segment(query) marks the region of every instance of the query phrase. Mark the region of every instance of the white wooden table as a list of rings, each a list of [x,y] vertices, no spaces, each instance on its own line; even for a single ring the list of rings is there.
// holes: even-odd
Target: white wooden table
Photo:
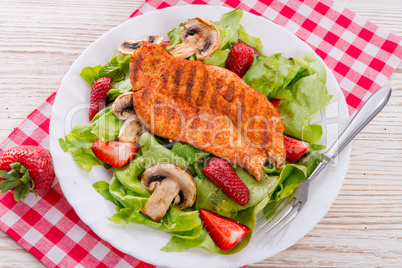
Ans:
[[[356,267],[379,266],[387,266],[402,267],[402,105],[402,64],[386,83],[393,87],[393,95],[389,103],[379,115],[354,141],[349,170],[343,187],[337,199],[324,219],[307,235],[290,248],[265,261],[252,265],[252,267],[278,266],[282,267],[297,266],[321,267],[326,266],[352,266]],[[13,129],[35,108],[57,88],[70,66],[86,47],[108,30],[124,21],[143,1],[137,0],[102,1],[60,0],[53,1],[43,0],[0,0],[0,140],[4,140]],[[338,0],[339,3],[384,28],[398,35],[402,36],[402,0]],[[0,267],[44,267],[39,261],[4,233],[0,232]]]

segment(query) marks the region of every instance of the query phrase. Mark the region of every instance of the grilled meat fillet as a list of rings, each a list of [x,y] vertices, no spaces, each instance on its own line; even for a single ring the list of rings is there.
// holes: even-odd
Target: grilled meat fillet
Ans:
[[[190,144],[197,148],[218,156],[244,168],[260,182],[262,170],[267,157],[278,166],[282,165],[286,157],[283,132],[285,128],[276,110],[266,97],[249,86],[235,74],[226,69],[210,65],[205,65],[198,61],[191,61],[172,56],[158,45],[147,43],[134,52],[130,65],[130,77],[133,88],[134,110],[141,122],[151,131],[158,136]]]

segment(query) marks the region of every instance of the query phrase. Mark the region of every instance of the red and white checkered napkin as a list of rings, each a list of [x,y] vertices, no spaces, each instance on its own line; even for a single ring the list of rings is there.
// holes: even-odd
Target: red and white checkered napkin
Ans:
[[[322,57],[337,79],[345,95],[351,115],[358,110],[367,98],[383,85],[401,61],[402,55],[401,38],[389,33],[330,0],[316,1],[318,0],[257,0],[239,1],[231,0],[181,1],[173,0],[169,1],[149,0],[133,13],[131,17],[153,10],[177,5],[196,4],[205,4],[234,7],[240,7],[244,10],[263,16],[283,26],[305,41]],[[24,202],[15,203],[12,193],[0,194],[0,228],[41,261],[48,267],[72,267],[76,266],[93,267],[154,267],[118,251],[93,233],[78,217],[71,206],[67,202],[58,183],[49,192],[41,194],[36,199],[31,193]],[[0,146],[0,155],[5,150],[19,144],[40,145],[49,149],[49,125],[52,106],[56,93],[54,93],[22,122]]]

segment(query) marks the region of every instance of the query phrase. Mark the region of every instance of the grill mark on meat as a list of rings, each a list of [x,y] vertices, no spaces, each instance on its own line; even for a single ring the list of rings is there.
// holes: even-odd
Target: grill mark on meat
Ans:
[[[229,85],[228,86],[226,93],[224,96],[224,97],[228,102],[232,102],[235,89],[235,85],[234,81],[231,81]]]
[[[175,75],[174,73],[173,84],[172,93],[174,98],[177,98],[178,96],[179,87],[182,76],[183,70],[183,65],[181,62],[176,68]]]
[[[218,96],[217,96],[219,91],[222,89],[223,85],[221,80],[219,77],[215,79],[215,85],[216,89],[212,91],[212,95],[213,94],[210,101],[210,107],[213,109],[217,107]]]
[[[217,104],[218,91],[216,90],[212,90],[212,92],[210,102],[210,108],[212,109],[216,108]]]
[[[159,58],[156,58],[152,59],[152,66],[154,67],[158,65],[160,61],[160,59]]]
[[[161,74],[162,80],[162,82],[161,87],[159,91],[162,91],[166,89],[169,78],[168,74],[166,72]]]
[[[245,100],[245,90],[243,86],[240,91],[239,97],[238,98],[238,102],[240,106],[240,110],[241,109],[239,118],[240,120],[239,125],[242,121],[243,122],[245,115],[245,105],[243,105],[243,104]]]
[[[224,104],[224,108],[223,112],[227,115],[230,113],[231,107],[231,103],[227,102]]]
[[[138,69],[139,71],[140,66],[142,63],[144,59],[144,57],[145,56],[141,55],[137,58],[132,58],[130,64],[133,64],[134,68],[134,72],[131,72],[131,81],[136,81],[137,79]]]
[[[192,89],[194,86],[194,82],[197,71],[197,67],[196,65],[192,65],[190,70],[188,78],[186,82],[186,88],[185,99],[189,102],[191,101],[191,97]]]
[[[202,68],[203,72],[202,84],[201,84],[199,93],[198,97],[196,101],[196,105],[199,106],[201,106],[203,103],[205,96],[207,88],[206,90],[206,88],[208,80],[208,73],[204,67],[203,69]]]

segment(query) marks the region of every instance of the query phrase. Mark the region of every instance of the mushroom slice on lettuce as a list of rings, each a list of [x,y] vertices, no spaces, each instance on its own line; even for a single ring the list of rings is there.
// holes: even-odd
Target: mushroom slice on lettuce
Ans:
[[[147,215],[156,222],[160,222],[166,213],[171,204],[179,209],[183,209],[191,206],[194,204],[196,197],[196,185],[191,175],[180,167],[172,163],[165,162],[155,164],[147,168],[141,177],[141,184],[146,188],[152,191],[154,191],[141,210],[141,212]]]
[[[119,96],[115,99],[112,105],[112,111],[115,116],[119,119],[121,120],[125,120],[131,118],[136,118],[136,116],[134,112],[133,103],[133,92],[126,92]]]
[[[140,136],[144,133],[144,129],[137,116],[135,115],[133,107],[133,92],[126,92],[115,99],[112,105],[112,111],[115,116],[121,120],[126,120],[120,129],[118,136],[118,140],[125,142],[129,142],[133,143],[138,142]]]
[[[134,143],[138,142],[140,137],[144,132],[143,125],[139,122],[138,118],[130,118],[126,120],[125,120],[124,124],[121,127],[118,136],[118,140],[122,141],[123,142],[129,142]]]
[[[181,36],[183,43],[176,45],[168,51],[174,56],[182,58],[187,58],[195,54],[198,60],[206,60],[210,58],[215,50],[219,48],[221,42],[221,38],[219,30],[215,26],[210,20],[206,19],[199,18],[196,18],[185,21]]]
[[[133,53],[135,50],[139,48],[144,44],[148,42],[149,43],[154,43],[160,45],[162,44],[164,40],[163,37],[159,36],[148,36],[143,39],[136,41],[125,41],[117,46],[117,49],[120,53],[128,55]]]

